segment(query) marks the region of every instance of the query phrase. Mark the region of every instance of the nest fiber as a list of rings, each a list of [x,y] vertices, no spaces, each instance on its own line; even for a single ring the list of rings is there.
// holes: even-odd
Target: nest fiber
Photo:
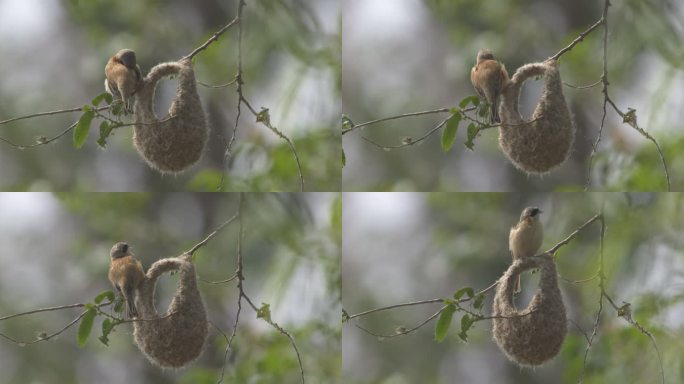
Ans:
[[[522,66],[516,72],[502,92],[501,103],[499,110],[502,122],[500,129],[499,144],[503,152],[515,166],[526,173],[535,174],[545,173],[562,164],[568,157],[574,141],[575,128],[562,91],[562,83],[558,69],[554,60],[550,60],[543,63],[533,63]],[[526,122],[519,113],[519,96],[523,84],[528,78],[543,75],[544,83],[544,89],[541,97],[530,120]]]
[[[136,149],[151,167],[163,173],[176,173],[184,170],[197,162],[202,156],[207,139],[207,126],[205,117],[197,91],[193,69],[189,58],[178,62],[171,62],[159,64],[153,68],[143,80],[138,92],[134,115],[135,121],[133,142]],[[154,113],[153,105],[157,83],[165,76],[178,75],[178,85],[175,97],[168,112],[169,116],[160,120]]]
[[[208,323],[205,308],[197,286],[196,276],[194,267],[187,256],[159,260],[151,266],[139,291],[137,306],[141,320],[134,322],[134,340],[140,349],[152,363],[161,367],[172,368],[179,368],[194,360],[202,353],[208,330]],[[161,274],[179,270],[180,279],[177,291],[166,313],[158,314],[154,305],[154,298],[156,283]]]
[[[500,279],[495,296],[493,306],[493,333],[494,339],[501,349],[511,361],[523,366],[535,366],[540,365],[556,356],[561,348],[567,331],[566,314],[561,294],[558,285],[555,264],[550,255],[526,257],[515,261]],[[526,309],[520,310],[516,308],[512,301],[515,282],[521,272],[534,268],[541,268],[540,289],[534,296]]]

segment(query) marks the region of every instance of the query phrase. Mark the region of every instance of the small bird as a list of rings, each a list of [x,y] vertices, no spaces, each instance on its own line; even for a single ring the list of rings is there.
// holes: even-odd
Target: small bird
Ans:
[[[115,97],[122,100],[124,104],[124,110],[130,114],[133,109],[133,98],[142,80],[141,68],[137,65],[136,60],[135,51],[128,49],[122,49],[109,59],[106,65],[105,70],[106,79],[104,84],[107,91]]]
[[[117,291],[123,295],[127,303],[127,315],[129,319],[139,316],[135,303],[135,292],[143,281],[145,277],[142,266],[139,260],[135,259],[128,244],[124,242],[117,242],[110,251],[111,263],[108,275],[110,281]]]
[[[536,207],[527,207],[522,212],[519,221],[515,226],[511,228],[509,235],[509,249],[514,261],[529,256],[534,256],[541,246],[543,238],[543,227],[540,218],[541,210]],[[518,276],[514,291],[516,294],[521,292],[520,281],[520,276]]]
[[[491,52],[487,49],[482,49],[478,52],[476,64],[471,70],[471,82],[481,99],[487,100],[491,106],[491,111],[490,124],[501,123],[498,112],[498,104],[503,88],[509,80],[508,74],[504,66],[496,60]]]

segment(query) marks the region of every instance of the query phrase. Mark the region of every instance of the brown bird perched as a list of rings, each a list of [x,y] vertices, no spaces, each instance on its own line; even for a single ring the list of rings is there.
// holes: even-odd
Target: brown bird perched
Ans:
[[[142,74],[140,68],[136,63],[136,59],[135,52],[129,49],[122,49],[109,59],[106,65],[105,70],[106,79],[104,84],[107,91],[115,97],[122,100],[124,104],[125,111],[129,113],[133,111],[133,98],[136,91],[137,91],[142,79]]]
[[[110,281],[117,291],[123,295],[127,303],[127,314],[128,318],[138,317],[138,313],[135,304],[135,292],[143,281],[145,277],[141,263],[133,255],[128,244],[124,242],[117,242],[110,251],[111,263],[108,276]]]
[[[498,104],[502,90],[505,85],[509,80],[508,74],[504,66],[495,59],[490,50],[482,49],[478,52],[476,64],[471,70],[471,82],[481,99],[485,99],[490,103],[491,109],[491,113],[490,122],[493,124],[501,122],[498,112]]]
[[[529,256],[534,256],[541,246],[543,238],[543,226],[539,219],[542,212],[538,207],[527,207],[522,212],[519,221],[515,226],[511,228],[509,235],[509,248],[514,261]],[[520,277],[519,275],[514,289],[514,293],[520,293]]]

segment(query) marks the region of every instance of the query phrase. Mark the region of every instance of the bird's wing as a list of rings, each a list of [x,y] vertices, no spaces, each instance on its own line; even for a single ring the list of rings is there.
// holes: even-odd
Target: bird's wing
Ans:
[[[517,230],[517,225],[512,227],[509,233],[509,250],[511,254],[511,256],[513,256],[513,252],[514,254],[512,247],[513,240],[516,234]]]
[[[107,79],[105,79],[105,87],[108,92],[117,98],[121,98],[121,95],[115,82],[112,82]]]
[[[481,87],[478,86],[479,82],[477,77],[481,74],[478,73],[478,67],[476,64],[471,70],[471,82],[476,91],[481,99],[486,99],[486,96],[484,92]]]

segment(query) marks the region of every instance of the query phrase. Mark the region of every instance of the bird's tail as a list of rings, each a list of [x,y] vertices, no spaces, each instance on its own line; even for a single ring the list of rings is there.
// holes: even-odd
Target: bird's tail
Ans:
[[[501,122],[498,111],[498,97],[493,100],[491,107],[490,122],[492,124],[497,124]]]

